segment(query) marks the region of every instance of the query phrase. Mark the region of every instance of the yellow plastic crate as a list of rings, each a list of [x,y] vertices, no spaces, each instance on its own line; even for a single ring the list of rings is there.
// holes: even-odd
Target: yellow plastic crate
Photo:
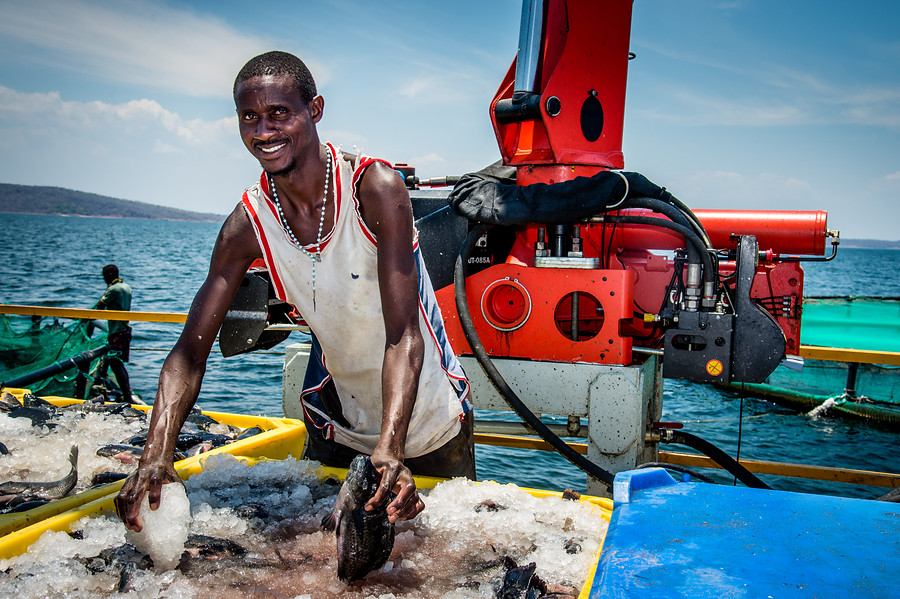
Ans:
[[[306,433],[304,423],[294,419],[212,412],[202,412],[221,423],[242,428],[260,427],[264,432],[210,451],[175,462],[174,466],[179,472],[192,467],[210,455],[225,453],[246,457],[264,457],[272,459],[284,459],[291,456],[299,458],[303,451]],[[109,495],[115,496],[123,484],[121,480],[92,488],[21,513],[0,514],[0,542],[9,534],[62,513],[77,509]],[[83,402],[75,399],[58,397],[43,397],[59,407]],[[11,392],[21,400],[21,390],[4,390]],[[150,410],[150,406],[133,406],[144,411]]]
[[[248,416],[228,413],[203,412],[218,421],[243,428],[258,426],[266,430],[262,434],[175,463],[179,475],[183,480],[202,471],[202,462],[215,453],[229,453],[251,464],[268,459],[281,460],[290,457],[301,458],[307,432],[302,421],[286,418]],[[123,482],[119,481],[80,493],[16,516],[25,517],[16,528],[0,537],[0,559],[6,559],[22,554],[46,531],[69,531],[71,525],[86,516],[114,511],[114,500]],[[583,495],[580,501],[592,504],[601,510],[603,518],[608,522],[612,516],[613,504],[612,499]],[[347,469],[321,466],[319,470],[319,477],[341,481],[346,477]],[[602,550],[602,544],[594,562],[594,569],[589,573],[578,599],[588,599],[594,579],[596,564]],[[430,489],[447,479],[431,477],[415,477],[417,488]],[[537,497],[561,497],[561,492],[524,488],[523,490]],[[79,401],[65,398],[45,398],[60,406]],[[5,522],[0,515],[0,532]]]
[[[69,510],[57,514],[0,538],[0,559],[8,559],[27,551],[28,547],[47,531],[68,531],[73,523],[77,522],[83,517],[114,510],[114,501],[118,489]],[[593,504],[600,509],[603,517],[609,522],[612,512],[612,500],[593,496],[582,496],[581,501]],[[178,474],[184,480],[202,471],[202,463],[212,452],[197,457],[201,458],[179,468]],[[319,467],[319,478],[332,478],[342,482],[347,475],[347,469],[327,467]],[[424,477],[414,477],[418,489],[430,489],[447,479]],[[562,493],[543,490],[523,488],[523,490],[537,497],[561,497]],[[265,460],[263,456],[253,457],[235,456],[252,464]],[[590,573],[581,595],[589,589],[593,579],[593,573]],[[302,434],[305,438],[305,427]],[[291,427],[297,429],[303,427]]]

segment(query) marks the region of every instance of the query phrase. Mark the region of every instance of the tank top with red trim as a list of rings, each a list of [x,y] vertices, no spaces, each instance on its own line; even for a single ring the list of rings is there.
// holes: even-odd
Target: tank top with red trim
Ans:
[[[327,144],[334,175],[328,200],[336,203],[334,222],[325,224],[321,261],[316,264],[315,306],[312,291],[312,260],[291,241],[280,220],[268,188],[268,177],[263,173],[259,182],[244,193],[242,203],[252,224],[278,298],[295,306],[313,331],[313,346],[301,400],[308,420],[325,431],[327,437],[362,452],[371,453],[379,439],[382,414],[382,369],[386,337],[377,272],[377,239],[364,222],[359,211],[358,185],[363,173],[375,160],[361,155],[356,160]],[[466,377],[444,334],[443,324],[415,234],[410,244],[419,271],[419,324],[425,344],[425,355],[406,443],[405,457],[417,457],[435,450],[459,433],[459,416],[470,409]],[[315,394],[329,380],[334,381],[345,426],[330,416]],[[315,254],[315,243],[305,249]]]

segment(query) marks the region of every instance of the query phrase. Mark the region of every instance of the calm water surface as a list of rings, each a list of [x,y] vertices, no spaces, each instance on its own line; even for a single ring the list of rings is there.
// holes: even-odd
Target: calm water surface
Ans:
[[[133,310],[185,313],[205,274],[219,224],[0,214],[4,234],[0,243],[0,303],[86,308],[94,304],[105,288],[100,272],[105,263],[115,263],[134,290]],[[827,419],[815,420],[765,401],[682,381],[664,381],[664,420],[685,422],[685,430],[709,440],[735,456],[740,431],[740,457],[898,472],[896,433],[867,424]],[[281,372],[284,343],[269,351],[224,359],[219,353],[211,357],[198,404],[208,410],[281,416]],[[900,251],[841,249],[835,262],[806,264],[806,296],[853,295],[900,296]],[[545,489],[585,488],[584,475],[555,454],[478,447],[477,460],[480,477]],[[129,366],[133,388],[148,401],[153,399],[162,362],[180,332],[180,325],[135,323],[132,361]],[[776,488],[874,498],[887,490],[841,484],[763,477]],[[301,340],[295,333],[288,342]],[[731,480],[717,475],[722,482]]]

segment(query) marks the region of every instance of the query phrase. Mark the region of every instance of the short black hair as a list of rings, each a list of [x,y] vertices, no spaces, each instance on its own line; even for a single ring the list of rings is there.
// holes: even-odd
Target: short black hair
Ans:
[[[113,264],[110,264],[103,267],[102,272],[104,280],[108,284],[110,283],[119,277],[119,272],[117,266]]]
[[[288,75],[294,83],[295,87],[300,91],[303,101],[308,104],[317,94],[316,84],[311,73],[302,60],[290,53],[279,51],[271,51],[259,55],[249,60],[238,73],[234,83],[233,92],[235,96],[239,85],[252,77],[268,75]]]

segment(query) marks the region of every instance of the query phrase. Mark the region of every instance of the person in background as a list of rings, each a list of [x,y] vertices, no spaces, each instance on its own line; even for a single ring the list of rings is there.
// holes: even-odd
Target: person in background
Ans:
[[[127,479],[116,499],[116,512],[128,528],[140,531],[139,510],[146,495],[151,509],[159,508],[162,485],[181,482],[172,464],[178,434],[198,396],[212,345],[249,266],[257,259],[265,260],[278,298],[293,305],[312,329],[312,347],[301,399],[308,431],[307,457],[332,466],[347,466],[357,453],[366,453],[381,476],[379,488],[366,505],[368,511],[386,502],[390,521],[412,519],[424,508],[412,475],[475,477],[472,413],[467,379],[449,343],[418,245],[408,191],[400,175],[385,161],[347,153],[318,139],[317,124],[323,116],[324,103],[306,66],[299,58],[285,52],[269,52],[251,59],[238,73],[233,90],[239,128],[244,145],[263,167],[259,180],[247,190],[218,233],[206,279],[194,298],[181,336],[163,365],[145,446],[137,471]]]
[[[106,356],[101,357],[95,378],[101,380],[106,377],[107,369],[111,369],[122,393],[123,401],[133,403],[129,377],[125,364],[129,361],[130,345],[132,337],[132,331],[128,321],[114,320],[108,320],[108,338],[109,351]],[[132,299],[132,287],[123,281],[116,265],[110,264],[103,267],[102,274],[108,288],[93,308],[119,311],[130,311]]]

